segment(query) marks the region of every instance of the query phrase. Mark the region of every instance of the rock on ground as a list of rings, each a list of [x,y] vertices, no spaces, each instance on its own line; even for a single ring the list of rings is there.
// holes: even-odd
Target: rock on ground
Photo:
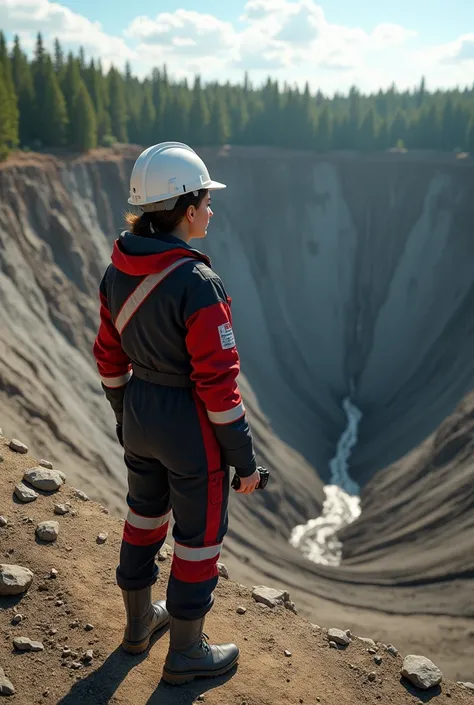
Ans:
[[[14,491],[15,495],[20,501],[24,503],[28,503],[36,500],[39,496],[37,492],[33,489],[27,486],[23,482],[19,482],[15,487]]]
[[[41,642],[35,641],[27,637],[16,637],[13,639],[13,643],[16,649],[20,651],[40,651],[44,650],[44,646]]]
[[[366,644],[370,647],[372,648],[376,648],[376,644],[375,641],[370,638],[363,637],[359,637],[358,635],[357,639],[362,642]]]
[[[225,579],[229,579],[229,573],[227,568],[225,564],[218,561],[217,565],[220,578],[221,577]]]
[[[12,451],[24,454],[28,453],[28,447],[23,443],[17,439],[12,439],[9,444],[9,447]]]
[[[462,686],[469,690],[473,691],[474,693],[474,683],[470,682],[457,681],[457,684]]]
[[[255,601],[273,608],[281,605],[288,607],[294,606],[290,599],[288,591],[276,589],[264,586],[255,586],[252,592],[252,596]]]
[[[54,506],[54,513],[58,515],[63,515],[67,514],[69,510],[67,506],[63,504],[55,503]]]
[[[31,584],[34,576],[33,572],[29,569],[18,565],[0,564],[0,595],[15,595],[23,593],[27,591]]]
[[[426,690],[437,685],[441,682],[443,675],[439,668],[429,659],[425,657],[417,655],[407,655],[404,660],[401,672],[403,676],[407,678],[412,684],[421,689]]]
[[[6,696],[15,694],[15,689],[13,685],[9,679],[5,675],[4,671],[0,666],[0,695],[4,695]]]
[[[58,538],[59,530],[59,523],[55,521],[46,521],[39,523],[36,529],[36,534],[41,540],[50,542],[54,541]]]
[[[328,639],[337,643],[338,644],[346,646],[350,644],[351,640],[349,636],[343,631],[339,629],[335,628],[330,628],[328,631]]]
[[[171,557],[173,553],[173,549],[169,544],[165,543],[160,550],[158,556],[158,560],[160,561],[164,561]]]
[[[57,471],[38,466],[26,470],[24,474],[23,479],[37,489],[45,491],[56,491],[62,486],[63,480]]]

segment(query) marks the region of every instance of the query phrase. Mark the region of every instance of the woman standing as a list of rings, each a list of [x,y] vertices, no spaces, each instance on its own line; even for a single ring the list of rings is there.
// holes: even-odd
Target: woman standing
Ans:
[[[100,284],[101,324],[93,349],[104,391],[116,415],[117,435],[124,448],[124,458],[128,471],[128,509],[116,578],[123,595],[127,619],[122,648],[135,654],[146,650],[153,632],[170,623],[170,647],[163,670],[163,678],[173,684],[185,683],[197,676],[218,676],[234,666],[240,654],[236,644],[210,645],[203,632],[205,617],[213,605],[213,592],[218,580],[217,563],[228,524],[229,470],[232,465],[240,479],[240,493],[252,493],[260,483],[251,433],[236,380],[239,370],[239,359],[232,328],[230,300],[208,257],[189,245],[189,240],[205,238],[211,216],[211,192],[226,186],[211,179],[203,160],[188,146],[178,142],[166,142],[149,147],[137,158],[131,177],[129,203],[141,209],[141,215],[127,214],[128,229],[115,242],[111,261]],[[159,574],[155,558],[166,538],[171,511],[174,517],[173,537],[175,545],[166,599],[152,604],[151,589]]]

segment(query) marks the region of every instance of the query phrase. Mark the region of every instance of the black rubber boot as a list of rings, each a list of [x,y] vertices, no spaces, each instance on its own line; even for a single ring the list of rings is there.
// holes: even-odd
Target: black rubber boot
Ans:
[[[136,654],[142,653],[148,646],[152,635],[158,630],[165,626],[169,623],[169,616],[165,606],[166,604],[165,600],[161,600],[153,604],[151,601],[151,586],[140,590],[130,591],[121,590],[126,610],[127,622],[122,643],[122,647],[126,652]]]
[[[163,680],[174,685],[179,685],[190,682],[196,677],[214,677],[224,674],[237,663],[240,653],[239,647],[232,643],[217,645],[210,645],[207,641],[207,636],[202,630],[204,625],[205,617],[197,620],[182,620],[170,616],[170,646],[163,670]]]

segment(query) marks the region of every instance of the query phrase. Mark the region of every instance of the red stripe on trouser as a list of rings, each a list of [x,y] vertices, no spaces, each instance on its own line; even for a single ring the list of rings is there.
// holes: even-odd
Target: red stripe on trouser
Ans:
[[[193,389],[193,394],[200,424],[205,448],[208,472],[208,488],[207,507],[206,526],[204,540],[204,546],[213,545],[218,542],[218,537],[220,529],[222,505],[222,483],[224,475],[223,471],[219,472],[221,468],[221,451],[208,417],[203,403],[197,394]]]
[[[123,540],[130,544],[138,546],[147,546],[158,542],[166,536],[168,529],[169,522],[155,529],[142,529],[132,526],[125,520],[123,535]]]
[[[213,578],[218,575],[217,562],[220,554],[212,558],[199,561],[189,561],[178,557],[174,553],[172,565],[172,573],[175,578],[183,582],[192,583],[202,582]]]

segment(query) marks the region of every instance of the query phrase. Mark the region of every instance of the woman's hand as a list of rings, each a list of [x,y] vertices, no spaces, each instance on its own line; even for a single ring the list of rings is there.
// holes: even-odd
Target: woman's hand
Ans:
[[[240,488],[234,491],[244,494],[250,494],[256,489],[260,482],[260,474],[257,468],[253,474],[248,477],[240,477]]]

